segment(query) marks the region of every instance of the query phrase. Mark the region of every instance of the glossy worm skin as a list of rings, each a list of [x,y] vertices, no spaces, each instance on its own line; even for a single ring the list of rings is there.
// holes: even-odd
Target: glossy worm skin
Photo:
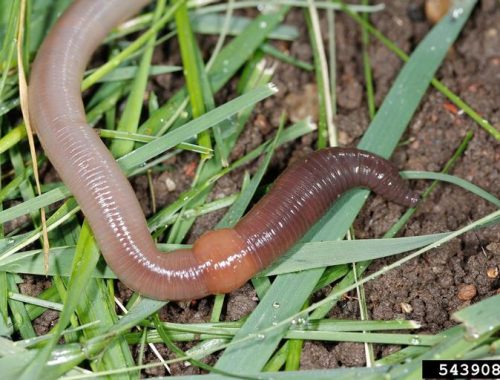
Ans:
[[[106,261],[122,282],[147,297],[164,300],[178,300],[199,298],[211,294],[228,292],[240,286],[292,246],[324,213],[341,193],[355,186],[368,187],[392,201],[408,206],[415,205],[418,198],[406,186],[391,163],[371,153],[349,148],[331,148],[318,151],[288,168],[277,180],[273,187],[234,228],[211,231],[200,237],[189,250],[180,250],[167,254],[158,251],[148,230],[144,216],[132,188],[109,152],[97,135],[86,123],[80,87],[84,69],[93,52],[111,29],[144,6],[148,0],[76,0],[56,24],[44,42],[33,65],[29,90],[30,119],[47,155],[64,182],[76,198],[89,222]]]

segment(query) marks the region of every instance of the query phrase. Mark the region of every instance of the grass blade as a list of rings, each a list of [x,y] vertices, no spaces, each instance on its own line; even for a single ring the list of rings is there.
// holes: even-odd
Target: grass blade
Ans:
[[[443,173],[438,173],[418,171],[405,171],[400,173],[404,178],[411,179],[432,179],[450,183],[462,187],[462,188],[479,196],[500,208],[500,200],[490,193],[475,185],[461,178],[451,175]]]
[[[118,131],[133,133],[137,131],[140,121],[140,117],[143,104],[144,95],[148,80],[148,73],[150,68],[154,50],[157,33],[152,33],[147,42],[145,50],[142,55],[137,73],[133,81],[130,93],[127,100],[125,107],[117,127]],[[120,157],[132,151],[134,146],[134,142],[122,140],[113,140],[110,147],[110,150],[114,157]],[[157,2],[152,23],[157,23],[165,7],[166,0],[161,0]]]
[[[500,304],[500,295],[496,295],[464,309],[460,310],[453,314],[453,318],[458,321],[463,323],[470,338],[476,338],[486,333],[493,333],[495,330],[500,328],[500,313],[497,312]]]

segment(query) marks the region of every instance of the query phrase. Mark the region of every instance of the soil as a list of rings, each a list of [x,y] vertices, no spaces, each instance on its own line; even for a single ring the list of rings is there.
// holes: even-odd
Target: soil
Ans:
[[[500,230],[499,225],[468,233],[367,284],[365,288],[370,318],[386,320],[400,318],[416,320],[423,325],[422,333],[435,333],[454,325],[450,314],[468,305],[499,292]],[[440,171],[469,130],[475,134],[464,153],[450,173],[465,178],[500,198],[500,145],[495,140],[468,117],[457,110],[443,95],[430,88],[413,118],[401,144],[391,158],[400,169]],[[445,84],[500,130],[500,4],[493,0],[485,0],[479,3],[457,42],[450,50],[437,76]],[[338,12],[336,16],[337,94],[338,107],[336,121],[341,145],[355,146],[370,123],[365,97],[360,28],[349,17]],[[291,122],[310,114],[317,120],[316,88],[314,74],[280,63],[273,79],[281,92],[258,105],[231,158],[236,159],[272,137],[276,130],[282,109],[286,110]],[[400,235],[411,236],[455,230],[493,211],[495,207],[456,186],[440,184],[414,215]],[[432,27],[423,14],[421,1],[385,2],[386,10],[369,16],[375,27],[409,54]],[[305,342],[301,360],[301,369],[361,366],[365,363],[364,345],[351,343],[326,344],[321,342]],[[184,154],[167,162],[168,170],[152,178],[156,204],[159,209],[172,202],[192,181],[196,168],[197,157],[193,154]],[[404,212],[403,208],[372,195],[354,224],[356,238],[380,237]],[[372,65],[377,107],[381,104],[403,63],[377,41],[372,39],[369,51]],[[200,322],[209,320],[212,303],[212,297],[201,301],[185,303],[169,303],[161,312],[161,319],[179,322]],[[272,161],[270,173],[265,179],[269,182],[292,161],[314,149],[316,138],[310,135],[278,149]],[[236,320],[250,313],[257,306],[256,295],[252,287],[248,285],[228,295],[223,320]],[[311,62],[312,58],[303,13],[294,9],[286,18],[286,22],[299,28],[299,39],[291,43],[276,43],[277,47],[287,51],[293,56]],[[348,294],[330,314],[332,318],[359,319],[359,309],[356,294]],[[219,181],[209,197],[214,199],[233,193],[239,189],[244,171],[240,170]],[[170,75],[157,78],[150,86],[162,100],[167,99],[183,82],[179,76]],[[198,218],[189,236],[190,241],[214,226],[225,212],[221,211]],[[147,178],[139,177],[133,181],[146,214],[153,212]],[[170,45],[156,51],[156,62],[179,64],[178,46]],[[234,80],[216,96],[218,104],[235,96]],[[196,368],[178,364],[171,367],[171,374],[191,374],[201,372]],[[50,328],[54,317],[51,313],[40,317],[37,329]],[[395,257],[376,261],[369,267],[369,274],[394,261]],[[377,357],[395,351],[399,347],[374,346]],[[163,366],[144,372],[145,376],[166,374]],[[209,55],[214,39],[204,38],[202,46],[208,47],[204,55]],[[430,182],[414,181],[411,185],[421,192]],[[166,359],[173,356],[162,345],[157,346]],[[118,295],[126,298],[131,294],[120,286]],[[255,163],[244,168],[252,173],[257,168]],[[326,31],[326,18],[321,14],[322,30]],[[208,357],[205,362],[213,364],[217,357]],[[36,289],[23,289],[28,293],[37,293]],[[148,358],[155,360],[153,354],[148,350]],[[180,348],[187,349],[191,346],[183,344]]]

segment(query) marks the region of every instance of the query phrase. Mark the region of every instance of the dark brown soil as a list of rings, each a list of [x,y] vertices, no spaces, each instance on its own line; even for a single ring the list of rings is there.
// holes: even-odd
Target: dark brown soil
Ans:
[[[423,324],[423,332],[435,333],[454,325],[450,314],[470,304],[499,291],[499,278],[491,275],[500,264],[500,229],[499,225],[469,233],[405,265],[366,285],[366,295],[371,319],[413,319]],[[468,130],[474,132],[474,137],[451,173],[475,183],[496,196],[500,196],[500,145],[467,116],[456,110],[444,96],[431,87],[411,122],[403,143],[391,158],[401,169],[439,171],[450,158]],[[500,4],[493,0],[480,2],[458,41],[450,51],[437,77],[495,126],[500,129]],[[368,126],[369,119],[365,97],[360,28],[347,16],[336,13],[338,114],[336,120],[341,145],[355,145]],[[317,119],[315,75],[281,63],[273,80],[281,90],[277,95],[257,106],[253,121],[249,124],[231,158],[235,159],[272,137],[283,109],[287,110],[290,120],[296,120],[310,114]],[[402,231],[403,237],[455,230],[493,211],[494,207],[475,196],[452,185],[440,184]],[[376,28],[409,54],[432,27],[419,12],[422,1],[405,1],[386,2],[386,9],[370,17]],[[364,365],[365,357],[363,345],[350,343],[329,344],[305,342],[300,365],[305,369]],[[194,176],[197,159],[192,153],[170,160],[168,171],[154,177],[153,184],[158,209],[169,203],[188,187]],[[372,196],[355,222],[356,238],[380,237],[402,215],[403,208]],[[372,41],[370,48],[377,106],[381,104],[403,63],[377,41]],[[160,313],[164,320],[180,322],[200,322],[209,320],[212,302],[211,298],[197,302],[170,304]],[[255,293],[250,285],[229,294],[223,316],[224,320],[236,320],[250,313],[257,304]],[[291,44],[278,43],[278,47],[289,50],[291,55],[307,61],[312,60],[303,13],[293,10],[285,21],[298,27],[300,38]],[[279,173],[292,160],[314,149],[315,136],[306,136],[299,141],[279,149],[271,165],[271,173]],[[243,172],[239,171],[220,180],[211,194],[212,199],[230,194],[239,189]],[[331,312],[331,318],[359,319],[359,307],[354,293]],[[219,212],[198,219],[191,232],[190,241],[214,226],[224,213]],[[152,84],[156,92],[167,98],[180,86],[181,80],[166,76]],[[147,214],[152,212],[147,178],[136,178],[134,183]],[[156,60],[173,63],[181,62],[175,46],[156,53]],[[172,374],[200,373],[196,368],[177,365],[172,367]],[[235,94],[233,83],[216,98],[221,103]],[[372,272],[395,260],[391,258],[375,262],[368,271]],[[388,354],[398,348],[376,347],[376,355]],[[422,191],[430,183],[419,181],[411,185]],[[160,367],[145,373],[158,375],[166,372]],[[54,319],[43,317],[49,327]],[[165,349],[160,348],[165,357],[172,357]],[[254,170],[255,164],[246,170]]]

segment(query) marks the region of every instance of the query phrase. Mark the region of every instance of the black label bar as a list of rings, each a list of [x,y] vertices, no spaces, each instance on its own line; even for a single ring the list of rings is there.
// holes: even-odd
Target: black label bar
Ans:
[[[478,379],[495,379],[500,378],[500,360],[423,360],[422,367],[422,372],[423,378],[456,379],[467,379],[471,378]]]

